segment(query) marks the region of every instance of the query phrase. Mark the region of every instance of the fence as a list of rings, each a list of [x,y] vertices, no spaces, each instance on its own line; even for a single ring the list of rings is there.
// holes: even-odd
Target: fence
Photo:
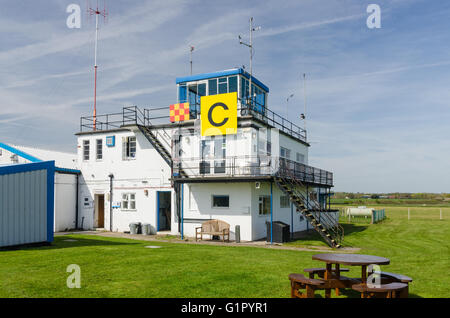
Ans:
[[[340,209],[340,216],[349,221],[348,222],[367,223],[374,224],[380,222],[386,218],[385,209],[377,209],[362,207],[355,208],[353,207],[348,207]]]
[[[385,209],[380,209],[382,210],[373,210],[372,213],[372,217],[371,224],[377,223],[385,219],[386,217],[385,213]]]

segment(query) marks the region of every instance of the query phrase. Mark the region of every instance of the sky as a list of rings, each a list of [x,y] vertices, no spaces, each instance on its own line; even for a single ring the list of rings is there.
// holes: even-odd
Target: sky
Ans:
[[[303,126],[298,116],[303,112],[304,100],[302,73],[306,73],[307,126],[309,142],[309,165],[334,172],[335,191],[372,192],[450,192],[450,2],[433,0],[363,0],[227,1],[171,0],[161,1],[107,0],[108,20],[101,23],[99,33],[97,107],[98,114],[120,112],[123,106],[156,107],[167,106],[176,102],[176,77],[189,75],[189,46],[193,44],[193,73],[212,72],[250,64],[248,48],[238,44],[238,34],[248,41],[248,21],[252,16],[256,26],[262,26],[254,35],[253,74],[270,88],[269,108]],[[72,152],[76,152],[76,134],[79,130],[80,117],[92,115],[95,20],[86,15],[87,0],[48,0],[44,1],[0,0],[0,142]],[[69,29],[65,23],[69,15],[66,10],[70,4],[78,4],[82,11],[81,27]],[[381,28],[367,28],[368,4],[378,4],[381,9]],[[288,107],[286,111],[286,98],[292,94]]]

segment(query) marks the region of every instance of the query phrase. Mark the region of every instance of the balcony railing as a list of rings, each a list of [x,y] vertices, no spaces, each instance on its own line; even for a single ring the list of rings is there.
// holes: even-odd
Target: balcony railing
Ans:
[[[254,104],[247,104],[244,100],[240,99],[241,107],[238,111],[240,111],[240,115],[243,116],[248,115],[263,121],[285,133],[302,141],[307,142],[307,134],[306,130],[302,128],[285,118],[270,110],[266,108],[262,108]]]
[[[185,158],[173,160],[173,170],[174,178],[178,179],[189,178],[198,178],[202,179],[215,178],[255,177],[267,177],[274,176],[277,172],[283,175],[294,176],[299,180],[306,183],[333,187],[333,174],[330,172],[290,160],[278,157],[270,156],[231,156],[222,158]],[[181,168],[185,174],[183,177],[179,172]]]
[[[80,117],[80,132],[86,131],[103,130],[108,130],[117,129],[125,125],[137,124],[147,126],[169,122],[168,107],[149,108],[141,109],[136,106],[123,107],[122,112],[101,115],[97,115],[95,120],[93,116]],[[306,142],[307,138],[306,131],[290,121],[267,109],[262,110],[252,106],[243,104],[237,111],[240,116],[250,116],[265,122],[271,126],[276,128],[302,141]],[[200,113],[194,113],[192,118],[199,118]]]
[[[128,107],[123,107],[122,112],[106,114],[102,115],[97,115],[94,119],[94,116],[86,116],[80,118],[80,132],[86,131],[103,130],[109,130],[121,128],[122,126],[127,125],[137,124],[146,126],[150,125],[149,118],[146,114],[146,109],[142,110],[136,106],[126,106]]]

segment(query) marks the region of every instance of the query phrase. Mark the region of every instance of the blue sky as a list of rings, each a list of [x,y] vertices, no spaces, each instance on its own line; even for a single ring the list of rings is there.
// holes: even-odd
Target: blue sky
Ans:
[[[263,28],[255,33],[254,75],[270,87],[269,105],[271,109],[284,115],[286,111],[286,97],[293,93],[294,97],[290,101],[289,117],[296,119],[303,110],[302,74],[307,73],[308,132],[310,143],[310,164],[335,172],[335,191],[384,192],[450,192],[450,2],[433,0],[351,1],[316,1],[310,0],[278,1],[107,1],[109,12],[107,25],[102,24],[99,37],[98,113],[117,112],[125,105],[166,106],[176,100],[175,77],[189,75],[189,45],[194,45],[194,73],[210,72],[248,64],[248,50],[238,43],[237,34],[248,35],[248,17],[253,16],[256,24]],[[84,12],[87,1],[50,1],[0,0],[0,141],[10,143],[74,152],[76,148],[75,132],[79,131],[79,118],[92,112],[93,84],[94,20],[88,21],[84,13],[80,30],[66,27],[66,7],[72,3],[79,4]],[[366,8],[371,2],[381,6],[381,29],[368,29]]]

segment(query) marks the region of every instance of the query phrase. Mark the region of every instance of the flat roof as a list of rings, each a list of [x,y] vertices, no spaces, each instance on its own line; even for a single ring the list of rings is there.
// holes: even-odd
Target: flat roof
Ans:
[[[176,78],[176,84],[184,83],[189,82],[219,77],[233,75],[242,75],[249,79],[251,75],[241,68],[234,68],[236,69],[232,69],[215,72],[210,73],[206,73]],[[253,82],[259,86],[268,93],[269,92],[269,88],[260,81],[253,76],[252,77],[252,82]]]

